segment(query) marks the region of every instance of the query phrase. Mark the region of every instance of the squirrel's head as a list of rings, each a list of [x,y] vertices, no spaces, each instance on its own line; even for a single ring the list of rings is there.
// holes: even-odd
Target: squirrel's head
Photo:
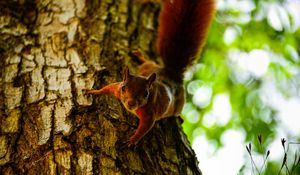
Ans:
[[[147,104],[149,96],[150,96],[150,90],[152,86],[152,85],[156,78],[156,74],[154,73],[147,78],[131,75],[127,66],[126,66],[124,70],[124,74],[123,81],[120,88],[120,93],[121,101],[125,107],[126,108],[131,111],[133,111],[140,107],[141,107]]]

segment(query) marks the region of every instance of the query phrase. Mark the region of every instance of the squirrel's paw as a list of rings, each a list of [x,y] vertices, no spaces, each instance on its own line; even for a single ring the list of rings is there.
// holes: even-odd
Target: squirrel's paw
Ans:
[[[103,94],[103,90],[101,89],[83,89],[84,93],[88,95],[91,94]]]
[[[129,140],[128,140],[124,142],[123,142],[120,148],[122,149],[129,148],[133,148],[133,150],[136,146],[136,144],[135,144]]]
[[[138,58],[139,61],[143,63],[147,61],[148,59],[145,57],[140,49],[132,49],[131,52],[134,56]]]
[[[90,91],[91,93],[91,89],[89,89],[85,88],[87,89],[82,89],[83,93],[86,94],[91,94]]]

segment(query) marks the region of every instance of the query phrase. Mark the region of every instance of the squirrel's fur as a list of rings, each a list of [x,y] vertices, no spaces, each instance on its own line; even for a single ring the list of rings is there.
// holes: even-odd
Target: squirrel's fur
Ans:
[[[139,50],[133,53],[139,58],[142,63],[138,69],[138,75],[131,75],[127,67],[125,68],[123,81],[110,84],[98,90],[90,90],[86,92],[89,94],[106,94],[110,93],[117,97],[122,102],[126,109],[134,114],[140,119],[138,128],[133,136],[129,140],[129,144],[136,144],[153,126],[157,120],[167,117],[179,115],[183,107],[184,101],[183,75],[185,71],[196,59],[203,47],[206,39],[208,30],[214,14],[215,8],[215,4],[214,0],[165,0],[164,5],[159,18],[159,26],[156,46],[157,50],[163,61],[163,66],[158,65],[152,61],[145,59]]]
[[[205,43],[209,27],[214,14],[215,9],[215,5],[214,0],[167,0],[164,2],[164,6],[159,19],[159,26],[158,30],[157,47],[158,52],[162,58],[167,75],[177,81],[181,82],[183,79],[183,74],[188,67],[196,60],[198,53],[200,53]]]

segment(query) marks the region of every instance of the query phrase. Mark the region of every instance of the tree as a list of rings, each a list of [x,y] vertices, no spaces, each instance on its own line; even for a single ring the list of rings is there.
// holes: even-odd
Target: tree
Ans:
[[[201,174],[193,151],[190,147],[181,127],[182,120],[178,118],[171,118],[160,121],[140,142],[134,149],[124,146],[124,142],[134,133],[138,123],[138,119],[127,112],[117,100],[111,96],[87,97],[81,89],[90,88],[98,88],[122,78],[122,69],[126,63],[133,71],[136,64],[129,54],[132,48],[140,48],[155,59],[154,45],[160,4],[151,2],[141,3],[134,1],[116,1],[54,0],[36,1],[21,0],[17,1],[0,1],[0,56],[2,64],[0,66],[0,120],[1,124],[0,149],[0,174]]]

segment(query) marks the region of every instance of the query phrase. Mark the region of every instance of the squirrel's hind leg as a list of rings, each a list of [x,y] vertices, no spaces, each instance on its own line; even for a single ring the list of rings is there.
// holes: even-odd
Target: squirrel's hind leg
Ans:
[[[147,77],[149,76],[157,70],[157,69],[161,67],[158,64],[144,56],[144,55],[140,49],[134,49],[133,51],[132,49],[132,54],[138,58],[139,62],[141,62],[141,66],[140,64],[138,67],[137,73],[140,75]]]
[[[149,61],[149,59],[145,57],[141,50],[139,49],[133,49],[131,52],[134,56],[138,58],[138,60],[142,63],[140,64],[144,64],[144,63]]]

